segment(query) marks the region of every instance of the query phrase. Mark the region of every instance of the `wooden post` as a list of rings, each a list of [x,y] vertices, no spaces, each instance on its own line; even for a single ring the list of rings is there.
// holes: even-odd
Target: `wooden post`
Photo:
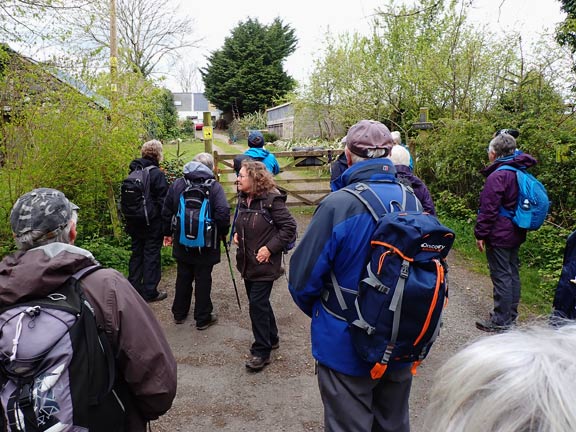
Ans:
[[[205,152],[211,154],[213,153],[212,144],[213,146],[213,134],[211,114],[210,112],[203,112],[203,133]]]
[[[116,0],[110,0],[110,84],[111,96],[110,100],[111,104],[111,118],[110,125],[114,129],[116,118],[115,114],[117,99],[117,78],[118,56],[117,30],[116,9]],[[107,185],[108,207],[113,235],[115,239],[120,239],[122,234],[115,195],[112,181],[107,180],[106,185]],[[114,137],[114,134],[109,135]]]

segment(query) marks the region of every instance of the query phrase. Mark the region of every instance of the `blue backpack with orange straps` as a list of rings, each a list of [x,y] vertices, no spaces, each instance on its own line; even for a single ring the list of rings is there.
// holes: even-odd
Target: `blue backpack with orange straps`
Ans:
[[[375,379],[382,377],[390,362],[413,363],[413,373],[419,363],[426,357],[440,330],[442,313],[448,297],[448,290],[446,278],[447,267],[445,259],[454,241],[454,232],[440,223],[436,217],[421,211],[405,211],[401,205],[387,209],[368,185],[359,189],[343,189],[354,194],[367,207],[376,221],[376,228],[371,238],[371,253],[358,287],[358,292],[353,305],[344,300],[344,293],[332,273],[332,282],[341,307],[342,314],[348,322],[352,341],[359,356],[374,365],[370,375]]]

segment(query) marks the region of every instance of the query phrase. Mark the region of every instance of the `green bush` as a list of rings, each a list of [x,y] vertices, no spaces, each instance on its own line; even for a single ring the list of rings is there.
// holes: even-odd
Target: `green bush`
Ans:
[[[113,268],[127,276],[128,274],[128,265],[131,254],[130,245],[130,240],[129,236],[125,235],[118,241],[112,240],[108,238],[94,236],[84,239],[80,239],[76,242],[77,246],[90,251],[102,266],[108,268]],[[161,253],[161,260],[163,268],[171,265],[175,263],[172,253],[172,247],[163,247]]]
[[[264,139],[266,143],[274,142],[278,140],[278,136],[276,134],[269,132],[263,132]]]

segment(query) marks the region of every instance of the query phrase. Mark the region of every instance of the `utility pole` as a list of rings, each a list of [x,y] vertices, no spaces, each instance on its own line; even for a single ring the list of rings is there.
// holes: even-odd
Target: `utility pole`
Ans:
[[[113,129],[115,126],[115,122],[117,118],[114,114],[117,109],[117,78],[118,56],[117,31],[116,18],[116,0],[110,0],[110,67],[111,113],[111,120],[109,123]],[[107,184],[108,206],[111,222],[113,234],[116,239],[121,238],[121,227],[117,209],[115,193],[112,180],[108,177]],[[110,137],[115,136],[111,132]]]
[[[117,78],[118,56],[117,30],[116,9],[116,0],[110,0],[110,68],[111,90],[115,100],[117,92]]]

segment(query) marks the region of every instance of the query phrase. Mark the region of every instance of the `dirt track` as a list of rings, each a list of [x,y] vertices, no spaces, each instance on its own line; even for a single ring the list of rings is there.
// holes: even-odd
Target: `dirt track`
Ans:
[[[153,431],[211,431],[294,432],[323,430],[323,411],[314,373],[314,361],[310,352],[309,319],[296,308],[288,292],[286,279],[282,278],[275,282],[272,298],[280,332],[281,344],[279,350],[273,352],[273,363],[260,373],[248,373],[244,365],[252,338],[243,283],[235,270],[235,275],[243,311],[238,310],[227,261],[224,253],[221,263],[213,269],[213,301],[219,317],[218,324],[204,331],[197,331],[191,318],[182,325],[174,325],[170,311],[175,275],[173,270],[164,274],[161,284],[169,293],[169,300],[151,305],[163,325],[178,362],[178,393],[171,412],[152,424]],[[412,432],[425,432],[422,418],[433,373],[448,357],[470,340],[482,335],[474,326],[475,319],[486,316],[491,304],[488,280],[484,277],[468,272],[463,261],[454,255],[449,260],[450,301],[441,335],[414,380],[411,399]],[[301,238],[310,216],[296,215]]]

